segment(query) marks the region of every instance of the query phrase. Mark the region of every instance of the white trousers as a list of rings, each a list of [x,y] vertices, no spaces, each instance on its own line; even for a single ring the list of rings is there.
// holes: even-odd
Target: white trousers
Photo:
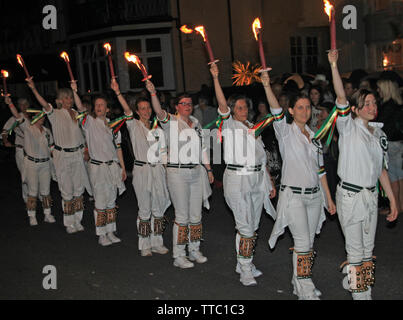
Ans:
[[[23,176],[22,178],[23,173],[24,159],[24,152],[22,148],[16,147],[15,154],[15,158],[17,167],[21,175],[22,185],[22,196],[25,203],[27,202],[28,192],[28,187],[26,183],[26,182],[23,181]]]
[[[200,171],[205,169],[198,166],[192,169],[187,169],[167,168],[167,174],[168,188],[175,211],[175,223],[173,229],[173,257],[175,258],[183,256],[186,256],[186,245],[178,245],[178,228],[177,224],[184,226],[188,226],[190,224],[200,224],[202,220],[203,190],[202,172]],[[200,246],[200,241],[195,242],[189,242],[188,247],[189,251],[198,251]]]
[[[154,219],[163,217],[166,210],[170,204],[169,194],[166,181],[166,173],[165,169],[161,164],[154,167],[148,165],[138,166],[134,165],[133,172],[133,179],[132,181],[136,196],[139,209],[138,213],[137,228],[138,230],[140,220],[145,221],[149,221],[151,224],[151,234],[147,237],[139,236],[139,242],[138,244],[139,250],[149,249],[153,247],[161,247],[163,244],[163,239],[162,235],[156,235],[154,228]]]
[[[24,161],[24,182],[27,184],[28,196],[38,198],[42,196],[46,196],[50,195],[50,188],[51,174],[50,165],[49,161],[41,163],[36,163],[25,158]]]
[[[336,194],[336,202],[339,219],[343,233],[345,237],[345,246],[347,254],[347,259],[350,264],[359,264],[364,260],[370,260],[373,255],[373,251],[375,244],[375,238],[378,214],[377,215],[378,208],[377,203],[378,195],[377,191],[373,192],[365,189],[358,193],[346,190],[338,186]]]

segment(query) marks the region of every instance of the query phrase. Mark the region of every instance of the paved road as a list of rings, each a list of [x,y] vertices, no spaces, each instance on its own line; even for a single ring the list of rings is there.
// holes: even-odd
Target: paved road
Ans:
[[[136,222],[137,206],[131,182],[127,182],[128,190],[118,201],[120,212],[118,219],[118,234],[123,242],[109,247],[102,247],[97,244],[92,213],[93,204],[87,201],[84,221],[85,231],[77,234],[68,235],[63,226],[60,199],[56,184],[52,182],[52,194],[55,200],[54,211],[57,221],[54,225],[44,224],[42,214],[38,215],[39,226],[29,227],[21,197],[18,172],[13,162],[2,162],[1,168],[0,197],[1,201],[0,264],[0,299],[107,299],[154,300],[296,300],[291,291],[291,256],[287,249],[293,245],[289,232],[280,239],[274,251],[269,250],[267,241],[274,222],[266,215],[262,216],[255,263],[265,274],[258,279],[258,287],[245,287],[240,284],[239,277],[234,271],[236,260],[234,252],[234,222],[231,214],[225,203],[221,189],[215,189],[210,201],[212,209],[203,215],[204,231],[203,253],[210,259],[207,263],[188,270],[181,270],[173,266],[170,254],[163,256],[141,257],[137,248]],[[401,222],[390,227],[381,215],[378,227],[375,253],[378,257],[376,285],[372,295],[376,299],[403,299],[403,235]],[[338,266],[345,258],[343,239],[337,220],[328,218],[316,242],[317,258],[314,270],[314,281],[323,294],[323,300],[350,300],[350,296],[341,286],[342,275],[338,271]],[[45,275],[42,271],[48,264],[57,268],[57,290],[44,290],[41,284]],[[165,234],[165,243],[171,248],[173,212],[171,207],[167,214],[171,222]]]

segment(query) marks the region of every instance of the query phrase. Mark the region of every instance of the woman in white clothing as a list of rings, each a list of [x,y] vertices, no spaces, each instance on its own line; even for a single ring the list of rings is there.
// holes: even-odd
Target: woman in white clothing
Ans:
[[[283,161],[279,199],[277,206],[277,218],[269,242],[271,249],[275,246],[277,239],[284,231],[287,226],[291,232],[294,242],[293,255],[293,272],[292,281],[294,292],[300,300],[319,300],[320,291],[315,288],[311,278],[313,261],[315,254],[313,249],[315,233],[319,233],[322,225],[326,218],[324,210],[325,202],[329,213],[335,214],[336,209],[331,197],[323,165],[323,157],[320,143],[312,140],[314,134],[307,124],[311,117],[311,106],[309,98],[302,94],[294,98],[288,110],[293,119],[292,124],[287,124],[284,113],[271,89],[268,72],[262,72],[262,81],[271,110],[275,120],[273,124]]]
[[[165,227],[165,222],[164,213],[171,204],[166,182],[166,172],[162,162],[162,155],[166,150],[163,139],[160,139],[157,128],[152,128],[153,123],[150,120],[152,112],[150,101],[145,98],[137,98],[135,105],[135,112],[139,116],[139,120],[133,118],[133,112],[125,99],[120,92],[118,82],[113,78],[111,86],[124,110],[126,116],[131,117],[126,121],[126,125],[129,131],[135,159],[133,170],[133,185],[136,195],[139,209],[138,213],[137,226],[139,238],[139,248],[142,256],[150,256],[154,253],[162,254],[166,254],[170,251],[163,245],[163,234]],[[156,157],[151,157],[154,153]]]
[[[227,165],[224,175],[224,196],[234,215],[237,232],[235,242],[237,257],[236,272],[240,274],[240,282],[246,286],[257,285],[255,278],[263,274],[252,263],[263,205],[270,215],[275,219],[275,211],[269,199],[275,197],[276,192],[273,180],[271,179],[267,165],[267,157],[261,137],[256,138],[254,130],[251,130],[253,126],[247,119],[249,110],[246,97],[241,96],[231,99],[229,108],[218,78],[219,71],[216,65],[212,63],[210,71],[213,77],[217,100],[219,105],[219,113],[222,118],[223,123],[222,127],[224,140],[224,159]]]
[[[170,114],[162,109],[153,84],[147,80],[147,88],[151,95],[153,108],[164,131],[168,149],[167,177],[169,193],[175,210],[175,222],[173,228],[173,250],[174,266],[181,268],[194,268],[193,260],[199,263],[205,263],[208,259],[200,252],[200,242],[202,238],[202,206],[209,208],[208,198],[212,193],[210,184],[214,182],[214,178],[207,153],[207,147],[204,142],[204,135],[200,124],[197,119],[192,116],[193,106],[191,97],[185,94],[179,95],[176,99],[175,107],[177,111],[176,115]],[[188,246],[189,256],[186,256],[186,246]]]
[[[24,157],[21,169],[22,180],[27,186],[27,197],[26,204],[30,225],[33,226],[37,225],[36,212],[38,196],[41,199],[45,217],[43,221],[54,224],[55,220],[51,213],[52,199],[50,195],[51,169],[50,159],[53,146],[53,138],[50,130],[43,126],[44,121],[44,117],[37,121],[32,125],[23,115],[18,113],[10,98],[7,96],[5,101],[14,116],[20,122],[19,129],[24,133]]]
[[[338,50],[330,50],[328,57],[331,66],[335,91],[337,95],[336,105],[338,114],[337,127],[339,134],[339,147],[340,153],[338,165],[338,174],[341,180],[337,188],[336,197],[338,216],[345,238],[345,245],[347,253],[347,262],[341,266],[347,275],[343,281],[344,288],[350,291],[353,299],[362,300],[371,300],[371,288],[374,284],[375,278],[375,262],[373,258],[373,253],[377,221],[378,207],[378,193],[376,185],[379,181],[390,201],[391,212],[386,219],[393,222],[399,215],[386,168],[387,138],[384,132],[374,123],[370,122],[376,118],[377,112],[377,103],[375,94],[365,89],[361,89],[357,94],[356,101],[351,102],[351,110],[347,100],[340,75],[337,67],[338,55]]]

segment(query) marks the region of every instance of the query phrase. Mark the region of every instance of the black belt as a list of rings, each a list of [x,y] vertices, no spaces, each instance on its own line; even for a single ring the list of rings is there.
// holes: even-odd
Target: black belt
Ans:
[[[227,169],[235,171],[241,171],[245,170],[249,172],[256,172],[261,170],[262,169],[262,165],[249,166],[237,165],[232,164],[228,164],[227,167]]]
[[[59,151],[70,152],[70,153],[75,152],[79,150],[84,148],[84,145],[83,144],[79,146],[74,148],[63,148],[59,146],[55,145],[54,148],[55,149]]]
[[[168,163],[167,166],[169,168],[179,168],[192,169],[199,165],[200,164],[176,164]]]
[[[44,158],[40,159],[32,157],[28,155],[24,152],[24,156],[29,160],[36,163],[42,163],[47,162],[51,159],[49,158]]]
[[[18,148],[23,149],[23,146],[21,145],[16,144],[15,147]]]
[[[318,186],[311,188],[305,188],[295,187],[291,186],[281,185],[280,190],[283,191],[288,187],[292,190],[293,193],[298,194],[313,194],[317,193],[320,189],[320,187]]]
[[[376,190],[376,186],[370,187],[363,187],[359,186],[349,183],[341,181],[340,183],[339,181],[339,186],[344,189],[350,191],[358,193],[364,189],[366,189],[372,192],[373,192]]]
[[[150,163],[137,160],[135,160],[134,163],[134,165],[142,167],[142,166],[146,165],[150,165],[151,167],[155,167],[157,164]]]
[[[106,161],[104,162],[92,159],[90,159],[90,162],[91,164],[100,165],[104,164],[111,165],[114,163],[114,160]]]

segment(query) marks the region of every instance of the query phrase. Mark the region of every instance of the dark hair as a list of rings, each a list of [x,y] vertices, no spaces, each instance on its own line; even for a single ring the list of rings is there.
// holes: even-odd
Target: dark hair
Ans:
[[[101,99],[105,101],[106,101],[107,105],[109,105],[109,100],[107,96],[103,94],[96,94],[98,95],[94,95],[92,99],[92,104],[95,105],[96,100]]]
[[[310,95],[312,90],[314,90],[318,91],[320,96],[319,100],[318,105],[321,105],[323,101],[323,90],[320,86],[314,85],[315,86],[311,86],[308,92],[309,99],[310,99]]]
[[[248,109],[251,109],[252,105],[251,104],[251,100],[247,97],[245,95],[239,94],[234,94],[229,97],[227,102],[229,107],[231,110],[232,113],[237,101],[241,100],[245,100],[246,103],[248,107]]]
[[[136,111],[138,111],[138,107],[139,103],[143,102],[147,102],[147,103],[151,104],[150,99],[149,99],[145,97],[138,97],[134,105],[135,112]]]
[[[365,103],[365,99],[366,99],[368,95],[373,95],[375,98],[378,105],[379,98],[376,92],[367,90],[368,89],[361,89],[355,93],[349,100],[351,107],[355,107],[356,110],[360,110],[364,107]],[[356,114],[354,113],[353,113],[354,115]]]
[[[298,101],[301,99],[306,99],[310,100],[308,95],[304,94],[306,93],[301,92],[301,93],[294,95],[293,94],[290,98],[290,102],[289,107],[293,109]]]
[[[187,93],[184,92],[179,94],[178,93],[177,97],[174,98],[174,105],[177,106],[179,104],[180,100],[181,100],[185,98],[190,98],[192,99],[191,95]]]

